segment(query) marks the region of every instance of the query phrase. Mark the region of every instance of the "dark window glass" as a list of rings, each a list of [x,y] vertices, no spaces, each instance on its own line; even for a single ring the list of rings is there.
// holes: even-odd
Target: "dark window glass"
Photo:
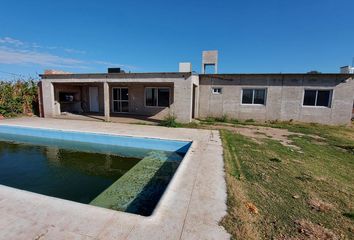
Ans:
[[[253,94],[253,90],[251,89],[245,89],[243,90],[242,103],[245,104],[252,104]]]
[[[305,90],[304,96],[304,100],[303,105],[310,106],[315,106],[316,98],[316,90]]]
[[[114,88],[113,91],[113,100],[118,100],[118,94],[119,90],[118,92],[119,89]]]
[[[156,106],[157,104],[157,99],[156,88],[146,88],[146,106]]]
[[[318,90],[317,100],[317,104],[315,105],[320,106],[322,106],[329,107],[330,103],[330,91],[328,90]]]
[[[128,89],[126,88],[122,88],[121,91],[121,100],[128,100]]]
[[[129,106],[128,102],[125,101],[124,103],[122,100],[121,105],[121,112],[129,112]]]
[[[114,112],[120,112],[120,108],[119,103],[118,101],[114,101],[113,104],[113,108]]]
[[[254,104],[265,104],[265,89],[255,89],[254,92]]]
[[[161,88],[159,89],[158,90],[158,106],[163,107],[169,107],[169,89],[165,88]]]
[[[121,96],[120,88],[114,88],[113,91],[113,100],[120,100]]]

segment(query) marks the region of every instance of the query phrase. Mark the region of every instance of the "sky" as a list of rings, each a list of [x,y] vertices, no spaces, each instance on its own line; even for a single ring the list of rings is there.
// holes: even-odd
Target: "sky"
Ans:
[[[186,0],[172,1],[164,0],[134,1],[102,0],[98,1],[66,0],[55,1],[39,0],[24,1],[2,0],[0,10],[0,79],[11,79],[19,77],[36,77],[46,69],[54,69],[82,73],[106,72],[108,67],[119,67],[130,72],[171,72],[178,71],[178,62],[192,62],[193,71],[200,72],[201,66],[201,55],[203,50],[219,50],[219,73],[292,73],[316,70],[322,72],[338,72],[340,66],[350,65],[354,56],[354,0],[236,0],[202,1]]]

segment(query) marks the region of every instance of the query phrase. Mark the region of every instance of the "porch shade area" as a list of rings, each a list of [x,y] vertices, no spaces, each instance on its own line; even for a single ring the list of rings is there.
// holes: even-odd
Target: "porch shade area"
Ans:
[[[174,87],[173,83],[111,83],[107,82],[91,83],[54,83],[54,103],[55,111],[57,116],[68,115],[89,115],[104,116],[104,121],[110,121],[112,115],[117,116],[132,115],[139,116],[152,117],[155,119],[161,119],[170,113],[170,107],[173,105],[174,99],[173,93]]]

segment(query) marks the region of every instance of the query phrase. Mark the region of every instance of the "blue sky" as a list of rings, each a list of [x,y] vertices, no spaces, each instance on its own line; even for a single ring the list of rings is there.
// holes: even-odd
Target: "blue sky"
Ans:
[[[259,0],[183,1],[150,0],[146,1],[92,1],[72,0],[48,1],[40,0],[24,1],[2,0],[0,11],[0,77],[9,79],[14,76],[3,72],[34,76],[46,69],[56,69],[74,72],[105,72],[107,67],[119,66],[128,71],[141,72],[178,71],[178,62],[185,61],[192,62],[194,71],[200,72],[202,50],[219,50],[219,73],[304,72],[315,70],[323,72],[337,72],[340,66],[351,64],[354,53],[354,0]]]

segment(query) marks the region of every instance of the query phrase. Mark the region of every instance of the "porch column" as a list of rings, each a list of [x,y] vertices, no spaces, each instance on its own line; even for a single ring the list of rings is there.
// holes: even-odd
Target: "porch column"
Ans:
[[[109,122],[110,120],[110,109],[109,92],[109,86],[107,82],[105,82],[103,83],[104,93],[104,111],[105,121]]]

